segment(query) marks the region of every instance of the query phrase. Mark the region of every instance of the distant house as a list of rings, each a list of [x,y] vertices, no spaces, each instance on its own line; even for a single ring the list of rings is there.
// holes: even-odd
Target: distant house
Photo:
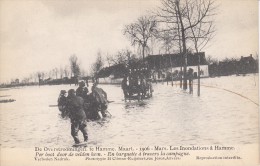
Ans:
[[[126,68],[125,64],[119,64],[108,67],[106,67],[102,69],[98,72],[97,76],[99,80],[99,83],[121,83],[122,79],[124,76],[128,71],[128,69],[143,68],[148,69],[148,70],[152,75],[147,74],[154,79],[158,81],[162,81],[177,74],[181,72],[181,67],[183,63],[183,58],[182,54],[164,54],[162,55],[149,55],[144,59],[144,63],[143,61],[138,61],[134,63],[130,63]],[[208,66],[205,58],[205,54],[203,51],[202,53],[196,54],[188,54],[187,57],[187,72],[189,68],[193,69],[194,73],[195,78],[198,74],[197,67],[199,60],[199,56],[200,58],[200,65],[201,65],[200,69],[201,77],[207,77],[209,76],[208,71]]]
[[[251,54],[250,56],[245,57],[241,56],[242,57],[238,60],[239,59],[226,59],[218,63],[214,63],[210,65],[209,66],[209,75],[212,76],[225,76],[235,74],[237,74],[256,73],[258,72],[258,61],[253,58]]]
[[[162,54],[158,55],[148,55],[146,58],[149,67],[152,72],[152,76],[154,80],[164,80],[171,77],[176,77],[176,74],[180,73],[183,68],[180,68],[183,66],[184,62],[183,55],[181,54]],[[194,76],[197,77],[198,75],[198,69],[197,67],[199,63],[199,57],[200,59],[200,71],[201,77],[208,77],[209,75],[208,67],[204,52],[202,52],[198,54],[191,54],[191,53],[187,55],[187,72],[189,68],[193,69],[194,73]]]
[[[226,75],[237,74],[238,69],[239,65],[239,62],[235,60],[232,60],[228,61],[220,61],[219,64],[219,70],[218,70],[220,74],[220,75],[224,76]]]
[[[103,83],[116,84],[121,83],[122,79],[127,71],[126,66],[123,64],[118,64],[116,65],[115,65],[108,67],[103,68],[99,71],[97,75],[98,81],[99,83]]]
[[[252,54],[249,55],[251,56],[245,57],[241,56],[241,58],[239,62],[238,62],[240,67],[238,71],[240,71],[238,72],[244,74],[247,73],[254,73],[258,71],[258,63],[252,56]]]
[[[149,68],[154,69],[160,69],[174,67],[179,67],[183,66],[184,62],[184,59],[182,54],[160,54],[158,55],[149,55],[145,58],[149,65]],[[200,56],[200,65],[207,65],[207,62],[205,58],[205,54],[206,53],[202,52],[198,54],[187,54],[187,66],[194,66],[198,65],[199,59]]]

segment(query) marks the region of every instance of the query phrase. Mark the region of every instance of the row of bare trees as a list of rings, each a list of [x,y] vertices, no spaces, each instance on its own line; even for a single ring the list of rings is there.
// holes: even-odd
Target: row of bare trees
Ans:
[[[70,73],[70,72],[67,66],[64,67],[66,68],[59,67],[61,68],[54,68],[47,72],[41,71],[40,71],[33,73],[26,77],[22,78],[19,82],[19,83],[26,84],[30,84],[37,83],[40,81],[38,80],[53,79],[60,79],[64,77],[68,77]],[[17,82],[14,80],[18,80],[16,79],[11,79],[11,83]]]
[[[44,80],[45,79],[63,79],[65,77],[73,77],[71,76],[77,77],[81,74],[80,65],[78,59],[78,57],[74,54],[70,56],[69,61],[70,65],[71,66],[67,65],[64,67],[60,66],[60,68],[54,67],[56,68],[54,68],[48,72],[37,72],[38,79]]]
[[[133,46],[137,45],[142,48],[142,55],[144,59],[146,53],[148,53],[150,48],[149,45],[155,38],[161,46],[161,48],[164,48],[165,53],[178,52],[183,55],[183,68],[184,76],[183,89],[187,90],[187,53],[190,52],[198,53],[203,50],[203,49],[213,37],[215,30],[214,21],[214,17],[216,14],[216,6],[213,0],[161,0],[161,5],[156,11],[152,11],[150,15],[145,16],[141,16],[136,22],[125,26],[124,30],[124,34],[129,38],[131,43]],[[200,74],[198,77],[198,95],[200,95]],[[198,71],[200,71],[200,66],[198,62]]]
[[[70,56],[69,61],[69,65],[65,65],[64,67],[60,66],[59,68],[56,67],[46,72],[47,71],[40,71],[33,73],[26,77],[22,78],[22,80],[18,81],[17,80],[19,79],[11,79],[11,83],[13,83],[17,84],[18,82],[21,84],[26,85],[40,83],[40,81],[56,79],[70,78],[73,77],[84,76],[88,73],[85,70],[81,69],[80,68],[80,64],[78,58],[75,54],[74,54]]]

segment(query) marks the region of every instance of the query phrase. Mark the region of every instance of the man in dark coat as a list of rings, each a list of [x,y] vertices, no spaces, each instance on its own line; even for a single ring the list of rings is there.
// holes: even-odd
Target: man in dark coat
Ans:
[[[87,87],[85,87],[85,84],[82,80],[79,84],[79,86],[76,90],[76,96],[80,96],[80,97],[84,98],[85,94],[89,92],[88,91]]]
[[[84,139],[85,143],[88,139],[87,128],[87,122],[86,115],[83,108],[84,102],[83,98],[76,96],[75,91],[74,89],[70,89],[68,92],[67,102],[69,113],[70,111],[71,127],[71,134],[76,144],[79,144],[80,142],[78,135],[78,131],[80,130],[83,134]]]
[[[106,117],[107,116],[106,113],[108,101],[107,100],[107,94],[102,88],[98,88],[97,85],[98,84],[93,84],[92,89],[91,87],[92,92],[91,94],[92,98],[92,102],[94,106],[95,107],[100,111],[103,117]]]
[[[66,117],[68,113],[67,110],[67,101],[66,92],[67,94],[66,90],[61,90],[60,93],[58,100],[58,107],[61,113],[61,115],[64,119]]]

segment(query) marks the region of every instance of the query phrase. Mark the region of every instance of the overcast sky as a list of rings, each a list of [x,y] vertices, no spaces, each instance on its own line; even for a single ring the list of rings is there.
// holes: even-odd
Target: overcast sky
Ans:
[[[150,10],[155,10],[160,4],[159,0],[16,0],[0,0],[0,82],[10,81],[11,78],[22,78],[32,73],[39,71],[48,71],[56,67],[69,65],[69,57],[73,54],[77,55],[80,61],[81,67],[88,70],[91,64],[95,61],[96,55],[99,50],[105,55],[114,53],[125,48],[133,49],[128,39],[124,36],[122,32],[124,25],[134,22],[139,17],[145,14]],[[205,49],[206,55],[210,55],[220,60],[226,57],[236,57],[254,55],[258,52],[258,0],[215,0],[219,4],[218,13],[216,20],[216,26],[217,30],[215,38],[209,44]]]

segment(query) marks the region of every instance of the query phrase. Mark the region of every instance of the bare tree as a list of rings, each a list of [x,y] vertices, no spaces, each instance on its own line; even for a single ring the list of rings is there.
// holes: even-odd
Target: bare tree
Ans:
[[[43,81],[44,81],[46,74],[45,72],[41,72],[41,77]]]
[[[60,79],[62,79],[64,74],[64,70],[62,66],[61,65],[59,69]]]
[[[217,65],[218,61],[217,59],[212,57],[213,56],[208,55],[206,59],[207,64],[210,65],[214,63],[216,63]]]
[[[29,76],[29,83],[33,82],[33,75],[32,72]]]
[[[53,73],[56,79],[58,79],[58,72],[59,72],[58,68],[54,68],[53,71]]]
[[[70,55],[69,62],[70,60],[71,73],[75,76],[73,77],[78,77],[80,74],[80,69],[77,56],[75,54],[71,56]]]
[[[124,50],[118,51],[113,57],[111,56],[109,60],[110,60],[110,63],[114,65],[121,64],[128,64],[132,61],[137,61],[138,59],[130,50],[126,49]]]
[[[170,31],[174,34],[179,36],[175,39],[181,41],[180,47],[182,47],[180,50],[183,56],[184,80],[183,89],[187,90],[187,48],[192,47],[191,44],[195,40],[192,30],[196,34],[198,34],[198,30],[206,26],[208,23],[207,17],[212,16],[211,12],[214,8],[212,0],[161,0],[162,6],[157,13],[158,18],[160,23],[165,23],[165,31]],[[197,36],[197,39],[200,39],[203,35],[201,36]],[[202,45],[207,43],[205,39]]]
[[[102,52],[98,51],[96,60],[92,66],[92,74],[95,78],[97,74],[100,70],[101,70],[104,64],[101,53]]]
[[[149,40],[151,39],[153,35],[157,33],[157,23],[154,16],[141,16],[136,22],[125,26],[124,31],[124,35],[126,35],[131,40],[131,44],[134,46],[137,45],[142,47],[142,54],[144,60],[145,53],[145,49],[149,49],[148,44]]]
[[[108,63],[108,67],[109,66],[113,64],[113,56],[107,53],[106,58],[106,62]]]
[[[64,69],[64,73],[65,77],[68,77],[70,73],[69,72],[68,66],[65,66]]]
[[[34,83],[37,83],[38,77],[38,72],[37,72],[33,74],[34,79]]]
[[[171,36],[169,31],[163,31],[161,32],[156,35],[157,39],[158,40],[162,42],[162,47],[161,47],[164,51],[165,49],[165,53],[170,53],[170,50],[174,47],[175,41],[173,36]]]
[[[43,81],[43,75],[42,77],[43,72],[37,72],[38,82],[39,80],[39,86],[41,82],[42,79]]]
[[[53,73],[51,69],[48,73],[48,78],[52,78],[52,75]]]
[[[187,18],[189,23],[191,34],[191,41],[193,42],[195,51],[198,57],[198,82],[197,95],[200,96],[200,57],[199,53],[206,45],[213,36],[215,30],[212,16],[216,15],[213,13],[215,8],[212,0],[198,0],[191,3],[189,0],[184,0],[186,1],[187,13]],[[203,21],[198,21],[198,19],[203,19]]]

